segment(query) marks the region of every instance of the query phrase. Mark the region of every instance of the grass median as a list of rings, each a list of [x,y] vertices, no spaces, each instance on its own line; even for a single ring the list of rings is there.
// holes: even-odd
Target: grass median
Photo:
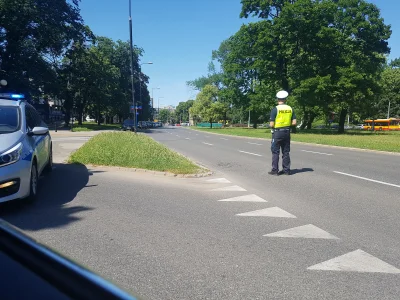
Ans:
[[[349,131],[343,134],[339,134],[335,131],[331,130],[304,130],[291,135],[292,141],[302,142],[316,144],[338,146],[355,148],[375,150],[393,152],[400,152],[400,132],[383,132],[353,131]],[[235,128],[218,128],[214,129],[206,128],[199,128],[191,127],[192,129],[214,133],[237,136],[271,139],[271,134],[270,129]]]
[[[98,125],[97,123],[87,122],[83,122],[83,124],[82,125],[78,125],[78,124],[74,122],[74,124],[72,127],[72,131],[75,132],[91,131],[108,130],[116,130],[121,129],[121,124],[102,124]]]
[[[90,164],[100,166],[113,166],[144,169],[156,171],[169,172],[176,174],[198,174],[206,171],[189,160],[177,153],[172,151],[149,137],[142,134],[134,134],[131,132],[107,132],[98,134],[90,140],[70,156],[69,163],[75,163]]]

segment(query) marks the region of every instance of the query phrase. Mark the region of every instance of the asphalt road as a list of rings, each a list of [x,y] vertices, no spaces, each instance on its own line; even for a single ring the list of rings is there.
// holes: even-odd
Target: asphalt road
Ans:
[[[179,179],[106,168],[92,168],[61,163],[67,154],[86,140],[90,136],[66,136],[55,138],[57,162],[52,175],[41,179],[38,202],[30,206],[19,202],[0,207],[0,216],[42,242],[54,248],[145,299],[398,299],[400,292],[400,269],[399,196],[400,180],[395,169],[399,165],[400,156],[389,155],[296,144],[292,144],[292,167],[295,175],[274,177],[267,174],[270,167],[269,141],[218,136],[184,129],[166,128],[151,130],[150,136],[217,172],[210,178]],[[335,171],[372,179],[381,183],[340,174]]]

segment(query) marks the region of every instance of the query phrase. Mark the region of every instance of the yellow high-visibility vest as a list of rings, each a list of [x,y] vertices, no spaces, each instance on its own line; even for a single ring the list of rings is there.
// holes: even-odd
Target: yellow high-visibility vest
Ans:
[[[278,105],[277,107],[276,105],[277,111],[277,115],[275,121],[275,128],[291,127],[290,126],[292,125],[292,117],[293,111],[291,107],[287,105]]]

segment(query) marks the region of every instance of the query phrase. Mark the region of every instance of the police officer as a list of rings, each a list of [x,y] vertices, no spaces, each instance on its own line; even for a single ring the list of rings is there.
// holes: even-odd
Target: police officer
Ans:
[[[290,154],[289,156],[290,148],[290,127],[296,125],[296,118],[295,114],[293,110],[290,106],[285,104],[288,96],[288,92],[284,91],[280,91],[276,94],[278,105],[272,109],[270,116],[270,124],[272,135],[271,152],[272,150],[272,170],[268,173],[271,175],[278,175],[282,173],[279,170],[279,158],[280,150],[282,150],[282,166],[284,175],[290,175]]]

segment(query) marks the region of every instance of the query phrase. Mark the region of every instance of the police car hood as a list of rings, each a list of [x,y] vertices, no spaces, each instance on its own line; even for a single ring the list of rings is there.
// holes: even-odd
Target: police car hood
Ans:
[[[10,149],[16,145],[21,139],[22,138],[22,134],[21,131],[15,131],[17,132],[9,133],[0,133],[0,154]]]

